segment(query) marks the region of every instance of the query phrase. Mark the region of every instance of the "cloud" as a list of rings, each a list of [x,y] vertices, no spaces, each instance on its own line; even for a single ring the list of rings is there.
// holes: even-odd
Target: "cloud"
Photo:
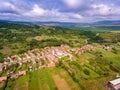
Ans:
[[[94,9],[97,11],[95,12],[101,15],[108,15],[111,11],[111,7],[108,6],[103,4],[98,4],[100,5],[92,5],[93,9]]]
[[[0,11],[5,11],[8,10],[6,11],[10,10],[8,11],[12,10],[10,11],[16,10],[16,7],[12,4],[8,2],[2,2],[0,6]]]
[[[84,22],[100,20],[113,19],[120,19],[120,0],[18,0],[20,1],[12,0],[0,0],[1,1],[0,6],[0,19],[18,20],[23,21],[27,20],[32,21],[61,21],[74,22],[72,21],[80,22]]]
[[[0,5],[0,14],[3,15],[8,15],[13,14],[13,15],[22,13],[22,11],[17,7],[13,4],[9,2],[1,2]]]
[[[2,6],[12,9],[15,9],[15,6],[12,4],[8,2],[4,2],[0,4],[2,4]]]
[[[76,8],[80,6],[81,4],[82,6],[83,0],[62,0],[68,7],[72,8]]]
[[[45,10],[37,5],[38,4],[35,4],[32,9],[32,10],[23,14],[26,16],[42,16],[48,11],[46,10]]]
[[[75,8],[79,6],[82,2],[82,0],[62,0],[66,5],[72,8]]]
[[[93,8],[93,11],[89,14],[94,15],[100,15],[98,16],[103,15],[101,16],[105,15],[103,16],[112,15],[116,15],[120,14],[120,7],[117,7],[112,4],[111,5],[99,4],[94,4],[90,6]]]
[[[70,13],[66,12],[68,13],[64,12],[60,12],[59,10],[55,9],[50,9],[52,10],[47,9],[43,9],[43,8],[36,4],[35,4],[32,9],[33,10],[31,10],[27,12],[23,13],[23,16],[27,17],[31,17],[35,20],[39,20],[50,21],[57,21],[55,20],[63,21],[68,20],[66,21],[76,19],[80,19],[83,17],[79,14],[75,13]]]

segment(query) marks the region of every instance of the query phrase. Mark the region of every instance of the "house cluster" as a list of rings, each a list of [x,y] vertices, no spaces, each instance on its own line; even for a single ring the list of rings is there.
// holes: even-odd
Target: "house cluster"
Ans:
[[[8,75],[6,76],[4,76],[0,77],[0,83],[7,80],[9,74],[10,78],[12,79],[13,78],[18,78],[19,76],[26,75],[26,71],[18,71],[17,73],[13,73],[13,71],[8,72]]]
[[[96,47],[91,45],[87,45],[83,46],[84,47],[74,49],[76,55],[77,54],[81,54],[87,51],[95,51]]]
[[[115,48],[114,46],[110,46],[102,45],[103,49],[108,50],[106,51],[110,51]]]
[[[5,58],[4,57],[4,62],[2,63],[0,63],[0,71],[5,70],[12,65],[17,64],[17,68],[21,68],[23,65],[27,63],[30,66],[28,66],[31,72],[32,70],[32,65],[35,65],[40,66],[35,69],[36,70],[39,68],[45,68],[54,67],[56,63],[58,63],[60,59],[66,56],[70,57],[69,58],[69,60],[74,60],[73,52],[75,54],[81,54],[87,51],[95,51],[96,47],[91,45],[86,45],[80,48],[71,49],[68,45],[62,45],[59,47],[45,47],[43,50],[35,49],[28,51],[25,53],[21,55],[15,55]],[[13,78],[18,78],[19,76],[27,74],[26,73],[26,71],[19,71],[15,74],[14,75],[12,70],[10,73],[9,71],[9,73],[12,79]],[[0,81],[2,81],[6,80],[6,76],[2,77],[0,77]],[[70,69],[70,73],[72,71],[74,71]]]
[[[3,76],[1,77],[0,78],[0,83],[7,80],[7,76]]]
[[[96,47],[95,47],[91,45],[86,45],[80,48],[71,49],[68,45],[62,45],[59,47],[45,47],[41,52],[39,49],[35,49],[28,51],[25,53],[21,55],[15,55],[5,58],[4,57],[4,62],[2,63],[0,63],[0,71],[5,70],[10,66],[14,64],[18,64],[18,68],[21,68],[23,64],[27,63],[31,63],[34,64],[39,63],[39,66],[42,67],[53,67],[55,66],[55,62],[56,64],[62,57],[69,56],[69,60],[73,60],[74,59],[73,54],[73,53],[78,54],[79,54],[83,53],[87,51],[92,51],[90,50],[94,51]],[[43,62],[44,60],[44,64]]]
[[[26,71],[18,71],[18,72],[14,74],[15,73],[8,73],[10,74],[10,78],[18,78],[20,76],[26,75]]]
[[[55,63],[59,61],[59,59],[63,58],[61,57],[69,56],[69,59],[72,60],[73,60],[73,56],[68,45],[60,45],[62,46],[55,48],[57,47],[45,47],[42,53],[42,56],[45,58],[41,58],[46,61],[48,60],[49,62],[47,66],[47,67],[51,67],[55,66]]]
[[[31,63],[29,66],[30,68],[32,63],[32,65],[33,65],[38,63],[40,68],[50,67],[54,67],[56,65],[54,64],[58,62],[60,58],[67,56],[69,56],[70,60],[74,59],[73,58],[73,55],[71,53],[69,49],[70,49],[68,45],[62,45],[59,47],[45,47],[41,52],[39,49],[35,49],[28,51],[25,53],[21,55],[16,55],[10,56],[6,58],[4,58],[4,62],[2,63],[0,63],[0,71],[5,70],[12,65],[17,64],[19,69],[20,68],[21,68],[23,64],[27,63]],[[12,78],[16,78],[22,74],[20,73],[24,73],[23,72],[19,72],[15,74],[12,73],[12,71],[8,73],[10,74]],[[3,80],[5,79],[1,79],[1,81]],[[1,78],[3,78],[2,76]]]

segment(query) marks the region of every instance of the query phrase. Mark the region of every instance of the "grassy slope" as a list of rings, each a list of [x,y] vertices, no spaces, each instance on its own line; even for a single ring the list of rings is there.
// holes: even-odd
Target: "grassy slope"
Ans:
[[[77,65],[73,62],[68,63],[68,66],[72,68],[76,71],[75,75],[72,77],[68,72],[68,71],[63,68],[55,67],[56,68],[38,70],[27,74],[27,75],[19,77],[18,79],[13,80],[9,80],[8,82],[5,90],[54,90],[61,89],[61,87],[63,87],[69,90],[104,90],[104,84],[108,81],[116,78],[116,74],[120,72],[114,72],[114,71],[110,69],[109,64],[111,61],[116,67],[120,68],[120,46],[117,46],[117,54],[114,53],[110,51],[106,51],[100,48],[98,48],[96,52],[100,52],[103,57],[103,58],[98,57],[101,54],[97,54],[93,52],[87,52],[81,55],[77,55],[76,57],[76,61],[75,62],[79,65]],[[25,28],[20,29],[20,31],[17,27],[15,30],[11,29],[8,30],[7,28],[4,30],[0,29],[0,32],[5,31],[9,31],[10,31],[8,35],[4,32],[3,34],[5,33],[4,38],[1,36],[2,37],[1,41],[5,43],[6,47],[2,49],[0,49],[0,53],[4,55],[8,54],[8,55],[21,53],[20,51],[24,52],[30,49],[31,49],[29,43],[30,43],[36,39],[33,38],[40,35],[44,42],[40,41],[36,41],[36,42],[40,42],[33,45],[39,48],[41,47],[37,45],[39,45],[43,44],[43,46],[47,45],[51,39],[54,39],[59,41],[62,40],[66,42],[64,43],[68,43],[73,47],[79,47],[85,44],[85,39],[89,38],[84,35],[80,35],[81,31],[73,30],[59,29],[54,30],[54,29],[45,27],[35,28],[34,27],[29,29],[30,28],[25,29]],[[115,32],[110,33],[106,32],[107,33],[100,33],[100,36],[109,41],[113,41],[117,37],[120,36]],[[104,32],[107,30],[102,30],[99,28],[87,28],[88,32],[89,30],[89,29],[97,32],[101,32],[100,31]],[[24,64],[21,70],[27,69],[26,68],[28,67]],[[84,70],[85,70],[89,71],[89,75],[84,74]],[[0,84],[0,88],[1,87],[5,85],[5,83],[4,82]],[[10,36],[9,35],[13,35],[11,37],[7,38],[6,36]],[[76,82],[73,78],[73,77],[79,81]],[[6,51],[7,47],[8,52],[3,52]],[[3,76],[6,72],[6,70],[3,74]],[[23,42],[21,42],[25,40],[27,41]],[[13,68],[10,69],[15,69],[15,67]],[[85,29],[86,31],[86,28],[82,28]],[[12,42],[10,41],[13,40]]]
[[[76,72],[74,76],[80,82],[76,82],[71,76],[66,69],[59,67],[52,68],[46,69],[42,69],[32,72],[28,72],[27,75],[19,77],[18,79],[13,80],[9,80],[7,84],[7,86],[5,90],[55,90],[59,89],[57,90],[63,89],[59,87],[63,87],[67,89],[65,90],[103,90],[105,89],[104,85],[109,81],[114,79],[117,77],[115,77],[117,73],[110,69],[108,63],[112,61],[113,63],[116,67],[120,67],[119,61],[120,59],[119,45],[117,48],[117,54],[113,53],[114,52],[104,50],[104,49],[99,48],[95,51],[98,52],[102,52],[99,54],[103,55],[103,59],[100,59],[99,61],[98,55],[100,55],[93,52],[87,52],[80,55],[76,56],[76,61],[68,63],[69,67],[73,68]],[[90,74],[88,75],[87,76],[84,72],[85,69],[89,71]],[[106,73],[108,73],[108,75],[103,75]],[[106,61],[101,61],[101,60],[105,60]],[[77,63],[78,65],[74,64]],[[65,86],[62,85],[64,84]],[[91,63],[92,61],[92,65]],[[118,73],[120,73],[119,71]],[[59,86],[58,84],[59,82]],[[24,66],[23,67],[24,69]],[[99,73],[100,72],[102,73]],[[2,87],[2,84],[1,85]]]

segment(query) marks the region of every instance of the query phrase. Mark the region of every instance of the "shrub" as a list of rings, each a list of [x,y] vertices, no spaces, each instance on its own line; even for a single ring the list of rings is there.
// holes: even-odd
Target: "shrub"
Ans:
[[[110,64],[110,69],[116,72],[119,72],[119,69],[112,64]]]
[[[86,75],[90,75],[90,74],[89,70],[85,69],[83,71]]]

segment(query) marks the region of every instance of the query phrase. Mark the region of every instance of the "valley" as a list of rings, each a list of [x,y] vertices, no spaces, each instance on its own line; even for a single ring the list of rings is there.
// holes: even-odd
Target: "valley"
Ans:
[[[120,74],[120,33],[112,30],[101,29],[105,32],[98,31],[94,31],[81,29],[79,30],[75,28],[67,28],[56,26],[48,26],[30,25],[14,23],[6,23],[1,22],[0,29],[0,90],[56,90],[108,90],[107,82],[118,78]]]

